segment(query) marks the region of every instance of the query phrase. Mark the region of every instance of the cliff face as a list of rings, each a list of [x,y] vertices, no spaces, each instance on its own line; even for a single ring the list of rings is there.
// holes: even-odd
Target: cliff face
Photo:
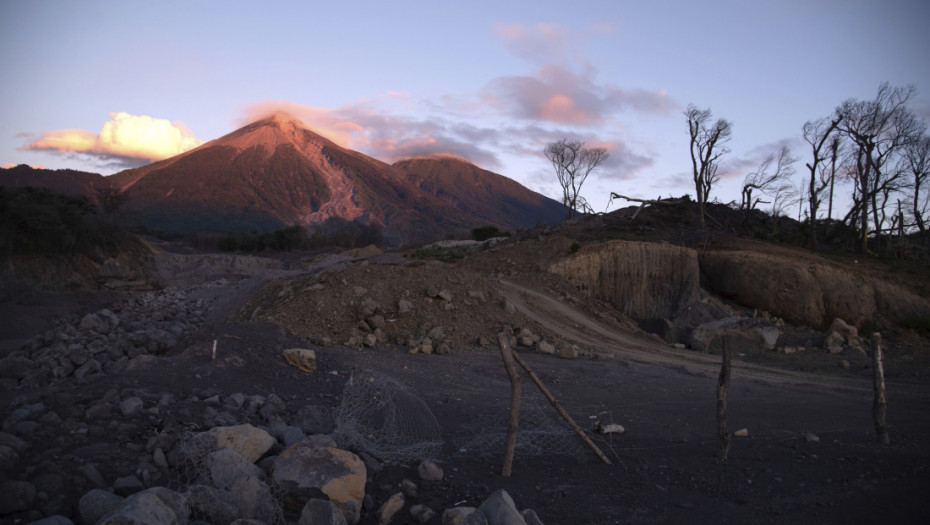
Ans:
[[[835,318],[840,318],[852,325],[861,326],[866,324],[879,325],[885,321],[897,324],[912,322],[930,316],[930,304],[922,298],[902,288],[849,269],[824,262],[803,261],[775,255],[740,251],[722,251],[701,253],[700,262],[705,288],[723,298],[751,308],[765,310],[794,324],[800,324],[819,329],[826,329]]]
[[[858,327],[913,324],[930,317],[930,303],[912,292],[850,268],[814,258],[793,258],[776,254],[734,250],[702,252],[665,244],[619,241],[612,241],[588,247],[551,265],[550,270],[598,299],[609,302],[630,317],[642,321],[665,319],[683,327],[689,327],[713,319],[706,316],[717,302],[706,300],[709,294],[744,307],[767,312],[790,323],[825,330],[836,317]]]
[[[699,266],[697,252],[691,249],[662,244],[621,241],[612,241],[599,245],[587,247],[576,254],[553,264],[550,270],[597,298],[611,303],[625,314],[637,319],[672,319],[682,307],[699,299],[701,295]]]

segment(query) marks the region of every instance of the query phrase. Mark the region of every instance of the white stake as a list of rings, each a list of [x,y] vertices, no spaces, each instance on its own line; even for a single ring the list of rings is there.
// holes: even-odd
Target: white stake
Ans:
[[[212,360],[215,362],[216,357],[217,341],[218,340],[214,340],[213,344],[212,355]]]

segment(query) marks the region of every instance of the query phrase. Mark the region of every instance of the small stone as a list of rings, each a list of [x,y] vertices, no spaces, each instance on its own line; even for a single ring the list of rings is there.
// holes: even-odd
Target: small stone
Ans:
[[[578,355],[578,351],[576,347],[572,345],[573,346],[560,348],[558,352],[558,356],[563,359],[577,359]]]
[[[411,507],[410,512],[411,516],[420,523],[424,524],[431,520],[432,518],[436,516],[436,512],[428,506],[422,504],[418,504]]]
[[[34,484],[24,481],[17,481],[10,480],[0,483],[0,515],[4,515],[25,510],[31,508],[36,498],[36,490]]]
[[[363,345],[367,347],[372,348],[376,346],[378,341],[377,340],[377,336],[374,334],[368,333],[370,334],[366,334],[363,340]]]
[[[530,509],[526,509],[521,512],[522,517],[526,523],[526,525],[544,525],[543,523],[536,513],[536,512]]]
[[[449,302],[453,300],[453,296],[451,292],[449,290],[443,289],[438,292],[438,293],[436,297],[444,301]]]
[[[399,484],[399,486],[406,496],[413,498],[416,498],[418,494],[418,488],[415,482],[409,479],[405,478]]]
[[[138,479],[139,478],[133,475],[118,478],[113,484],[114,492],[121,496],[127,496],[141,491],[144,487],[142,481]]]
[[[390,497],[378,510],[379,521],[379,525],[386,525],[391,522],[395,514],[402,509],[405,503],[405,498],[403,492],[397,492]]]
[[[138,397],[130,397],[120,402],[119,405],[120,412],[125,416],[132,416],[138,413],[142,410],[144,405],[143,400]]]
[[[845,370],[850,370],[851,366],[850,362],[846,359],[842,359],[839,364],[839,366]]]
[[[749,437],[749,431],[745,427],[734,432],[733,435],[736,437]]]
[[[441,521],[443,525],[488,525],[488,519],[483,513],[476,508],[472,507],[456,507],[448,509],[443,512]]]
[[[537,343],[536,348],[537,352],[541,354],[550,355],[554,355],[556,352],[556,348],[551,344],[544,340],[542,340]]]
[[[444,473],[440,465],[431,460],[423,460],[418,467],[418,474],[420,478],[426,481],[439,481],[443,479]]]
[[[815,434],[809,432],[805,434],[804,438],[807,443],[816,443],[820,441],[820,437]]]
[[[155,466],[161,469],[168,469],[168,465],[166,457],[162,449],[160,448],[156,448],[153,453],[153,462]]]
[[[288,363],[302,371],[308,373],[314,373],[317,366],[316,355],[314,350],[310,349],[303,349],[293,348],[284,350],[283,354]]]
[[[398,314],[405,314],[411,312],[413,309],[413,303],[408,300],[404,299],[400,299],[398,302]]]

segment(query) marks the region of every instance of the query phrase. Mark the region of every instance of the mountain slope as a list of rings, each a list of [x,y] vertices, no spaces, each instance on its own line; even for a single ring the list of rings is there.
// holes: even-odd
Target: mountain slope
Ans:
[[[406,159],[396,162],[393,166],[404,172],[410,184],[430,194],[444,204],[483,222],[512,227],[532,227],[541,222],[549,224],[558,223],[564,216],[564,209],[560,203],[530,190],[513,180],[483,169],[456,157],[437,156]]]
[[[307,129],[301,122],[282,113],[250,124],[178,156],[99,179],[120,190],[127,198],[123,210],[129,220],[138,225],[167,233],[269,231],[294,224],[322,226],[342,221],[355,221],[381,228],[388,243],[409,244],[438,239],[450,233],[488,224],[506,228],[535,226],[538,222],[554,223],[561,219],[561,205],[527,189],[513,181],[463,161],[444,158],[415,159],[391,165],[343,147]]]

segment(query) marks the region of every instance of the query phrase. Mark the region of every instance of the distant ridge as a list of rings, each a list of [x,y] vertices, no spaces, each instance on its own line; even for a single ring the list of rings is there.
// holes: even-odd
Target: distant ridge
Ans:
[[[505,177],[479,168],[465,160],[447,156],[406,159],[391,165],[343,147],[306,128],[302,122],[286,114],[279,113],[250,124],[183,154],[104,178],[91,174],[67,185],[91,193],[108,184],[119,189],[127,198],[124,210],[135,224],[170,233],[249,231],[267,232],[284,226],[321,224],[328,220],[356,221],[381,227],[386,237],[398,245],[437,239],[454,232],[489,224],[504,228],[531,227],[539,223],[557,223],[562,217],[562,205]],[[44,175],[31,179],[51,188],[56,183],[54,177]],[[8,177],[2,173],[0,184]]]

